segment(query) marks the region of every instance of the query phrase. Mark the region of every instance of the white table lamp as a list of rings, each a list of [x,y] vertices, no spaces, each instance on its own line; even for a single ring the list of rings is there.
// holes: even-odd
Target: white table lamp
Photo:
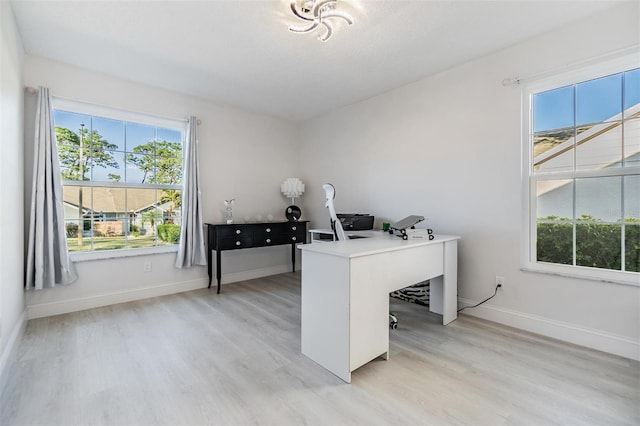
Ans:
[[[297,221],[301,215],[301,211],[299,207],[295,205],[295,198],[299,197],[303,194],[305,190],[305,186],[303,182],[298,178],[287,178],[281,185],[281,191],[287,198],[291,198],[291,205],[287,207],[285,211],[285,215],[289,221]]]

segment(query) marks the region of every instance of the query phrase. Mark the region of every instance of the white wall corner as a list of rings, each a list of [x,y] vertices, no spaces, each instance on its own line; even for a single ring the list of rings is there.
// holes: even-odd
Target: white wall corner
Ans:
[[[560,321],[553,320],[533,315],[488,305],[482,305],[470,310],[465,310],[465,314],[527,331],[566,342],[635,360],[640,362],[640,341],[629,338]],[[460,297],[458,301],[460,307],[474,305],[478,302]]]
[[[0,397],[9,381],[9,376],[13,366],[17,359],[18,348],[26,329],[27,321],[27,311],[25,307],[10,334],[5,347],[0,356]]]

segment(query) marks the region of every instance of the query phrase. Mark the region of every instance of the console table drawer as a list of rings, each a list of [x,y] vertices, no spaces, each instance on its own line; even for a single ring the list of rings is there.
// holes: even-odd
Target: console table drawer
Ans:
[[[288,235],[286,241],[290,243],[305,243],[306,241],[306,232],[295,232],[297,233],[292,233]]]
[[[244,238],[234,237],[222,238],[219,245],[218,250],[229,250],[238,249],[249,248],[253,246],[253,241],[251,236],[245,236]]]
[[[254,226],[253,231],[253,235],[256,240],[260,240],[265,241],[268,239],[279,238],[280,241],[282,241],[282,235],[286,233],[286,228],[284,224],[280,223],[270,223],[265,225],[262,224]]]
[[[272,235],[266,234],[254,234],[253,241],[255,246],[262,246],[279,245],[288,242],[281,234],[276,234]]]
[[[253,232],[253,227],[249,225],[231,225],[229,226],[221,226],[216,228],[216,232],[218,233],[220,238],[231,237],[246,238],[246,237],[250,238]]]
[[[292,243],[306,243],[306,223],[290,223],[285,225],[287,226],[286,234],[286,241]]]
[[[293,233],[306,232],[306,223],[302,222],[291,222],[284,225],[287,230],[288,233],[293,234]]]

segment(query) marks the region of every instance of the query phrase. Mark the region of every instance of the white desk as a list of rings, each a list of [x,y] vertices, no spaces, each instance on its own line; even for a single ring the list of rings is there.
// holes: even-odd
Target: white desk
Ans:
[[[358,235],[371,237],[349,240],[298,245],[302,252],[301,341],[302,353],[347,382],[351,382],[351,372],[379,356],[389,359],[389,293],[430,278],[430,310],[443,316],[443,326],[457,319],[457,236],[438,235],[434,240],[420,239],[404,240],[380,231],[359,231]]]

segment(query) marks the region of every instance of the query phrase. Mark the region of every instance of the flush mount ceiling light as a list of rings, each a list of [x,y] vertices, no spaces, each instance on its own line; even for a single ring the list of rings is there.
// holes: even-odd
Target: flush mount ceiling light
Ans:
[[[317,38],[325,43],[333,34],[333,25],[331,20],[336,18],[344,20],[349,25],[353,24],[353,18],[347,13],[336,9],[338,0],[292,0],[290,6],[292,13],[298,18],[307,22],[308,26],[302,27],[290,26],[289,30],[296,33],[307,33],[315,30],[322,25],[325,28],[326,32]]]

